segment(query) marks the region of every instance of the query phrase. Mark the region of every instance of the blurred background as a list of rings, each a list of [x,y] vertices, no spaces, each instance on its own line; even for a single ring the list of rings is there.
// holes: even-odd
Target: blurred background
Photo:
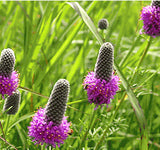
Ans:
[[[97,40],[83,21],[73,8],[68,3],[59,1],[55,2],[31,1],[0,1],[0,51],[6,48],[13,48],[16,58],[15,68],[20,74],[20,85],[19,89],[21,93],[21,104],[18,113],[10,118],[9,129],[5,139],[19,150],[27,149],[31,150],[38,149],[45,149],[45,146],[36,146],[27,135],[28,131],[27,127],[32,119],[31,117],[39,107],[45,107],[49,96],[55,82],[59,79],[64,78],[69,81],[71,87],[66,114],[68,121],[72,122],[72,128],[74,132],[65,142],[61,147],[55,149],[67,149],[65,150],[79,149],[92,150],[106,127],[109,120],[115,111],[115,108],[119,103],[123,93],[125,92],[122,85],[110,105],[97,109],[93,120],[93,124],[89,130],[85,141],[81,143],[90,123],[91,115],[94,111],[95,105],[89,103],[87,99],[87,95],[83,88],[82,84],[85,77],[89,71],[93,71],[100,46]],[[90,17],[104,41],[111,42],[114,46],[114,58],[128,81],[128,83],[148,43],[149,37],[139,33],[143,25],[140,19],[140,13],[143,6],[150,5],[150,1],[86,1],[81,1],[80,4]],[[149,149],[160,149],[160,112],[159,114],[160,106],[160,46],[159,37],[153,39],[147,55],[135,76],[134,80],[130,85],[134,91],[137,98],[140,103],[147,121],[149,138]],[[140,140],[140,129],[133,109],[126,96],[114,120],[110,126],[105,138],[99,149],[106,150],[121,150],[125,149],[130,150],[135,150],[139,148]],[[103,31],[98,28],[98,21],[105,17],[109,23],[108,29]],[[0,111],[0,119],[4,126],[7,115]],[[8,148],[13,149],[8,145],[4,145],[0,139],[0,147],[6,149]],[[3,108],[4,100],[0,99],[0,110],[4,109]],[[0,137],[2,133],[0,129]]]

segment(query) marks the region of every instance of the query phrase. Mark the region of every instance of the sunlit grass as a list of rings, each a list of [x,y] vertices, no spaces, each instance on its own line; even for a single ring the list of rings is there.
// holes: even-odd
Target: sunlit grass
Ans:
[[[45,107],[49,96],[55,82],[59,79],[64,78],[69,81],[71,87],[66,114],[68,121],[72,122],[72,128],[74,131],[60,148],[55,149],[83,149],[87,150],[96,148],[99,149],[114,149],[140,149],[141,145],[141,138],[143,133],[149,138],[144,141],[144,146],[149,141],[148,149],[156,149],[160,148],[160,127],[160,118],[159,114],[160,104],[159,100],[160,94],[160,65],[159,61],[160,55],[160,48],[159,37],[152,39],[151,44],[147,35],[139,35],[139,32],[142,27],[142,21],[139,19],[142,6],[150,5],[150,1],[123,1],[79,2],[80,6],[85,10],[78,14],[76,10],[71,7],[71,3],[61,2],[44,2],[40,1],[32,2],[19,1],[0,2],[0,44],[0,49],[11,48],[14,50],[16,57],[15,69],[19,71],[20,75],[20,80],[21,104],[18,113],[10,118],[6,134],[4,136],[7,119],[7,115],[2,112],[3,108],[4,100],[0,100],[0,119],[2,127],[0,125],[0,137],[6,139],[8,143],[0,139],[0,148],[7,149],[12,147],[9,143],[19,149],[27,149],[31,150],[38,149],[45,149],[45,146],[36,146],[28,136],[28,127],[34,113],[39,107]],[[99,108],[94,111],[95,105],[88,103],[87,99],[87,95],[82,86],[83,81],[88,72],[94,70],[95,64],[100,46],[104,41],[111,42],[114,46],[114,67],[121,80],[120,89],[108,107]],[[98,21],[105,17],[109,23],[108,29],[103,32],[98,29]],[[92,21],[84,17],[86,12]],[[143,59],[143,55],[148,45],[147,53]],[[143,132],[143,122],[146,125]],[[140,108],[138,102],[140,103]]]

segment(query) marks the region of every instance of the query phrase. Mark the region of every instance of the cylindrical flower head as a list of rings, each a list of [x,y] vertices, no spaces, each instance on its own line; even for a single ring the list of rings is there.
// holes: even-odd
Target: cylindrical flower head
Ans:
[[[3,110],[6,111],[7,114],[12,115],[16,114],[19,108],[21,97],[21,95],[19,91],[17,89],[17,91],[12,94],[12,95],[7,98],[4,105]]]
[[[99,53],[95,67],[95,78],[103,80],[107,80],[105,81],[109,82],[112,76],[113,68],[114,53],[114,49],[111,43],[107,42],[105,43],[101,46],[101,47],[99,51]]]
[[[152,0],[151,6],[160,7],[160,1],[158,0]]]
[[[98,26],[99,28],[103,30],[103,29],[107,29],[109,25],[107,19],[101,19],[100,21],[99,19]]]
[[[46,116],[47,122],[51,121],[54,123],[52,124],[56,126],[60,125],[63,119],[66,108],[67,98],[68,98],[69,90],[70,90],[69,83],[68,81],[64,79],[59,79],[61,80],[58,80],[54,86],[49,99],[45,110],[45,114]]]
[[[7,77],[10,77],[14,69],[15,61],[15,56],[13,50],[8,48],[9,49],[5,49],[1,52],[0,65],[0,75]]]

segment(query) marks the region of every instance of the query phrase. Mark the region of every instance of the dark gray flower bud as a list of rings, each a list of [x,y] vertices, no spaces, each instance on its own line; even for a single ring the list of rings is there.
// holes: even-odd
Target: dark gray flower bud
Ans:
[[[2,75],[6,77],[10,77],[14,69],[15,63],[15,57],[14,53],[12,49],[8,48],[9,49],[5,49],[1,52],[0,63],[0,75]]]
[[[19,91],[17,90],[15,93],[14,91],[12,95],[7,97],[7,99],[6,99],[4,104],[3,111],[6,111],[6,113],[12,115],[16,114],[19,108],[21,97],[21,95]]]
[[[113,69],[114,53],[114,48],[111,43],[107,42],[105,43],[104,43],[101,47],[99,51],[99,53],[95,67],[95,76],[97,79],[101,79],[101,80],[103,79],[107,81],[108,83],[110,80],[112,75]]]
[[[103,30],[103,29],[107,29],[109,25],[108,21],[106,20],[108,19],[101,19],[100,21],[99,19],[98,26],[99,28]]]
[[[160,1],[158,0],[152,0],[151,6],[160,7]]]
[[[69,83],[68,81],[64,79],[61,79],[57,81],[54,86],[49,99],[47,105],[46,104],[45,114],[47,121],[47,122],[52,121],[54,126],[59,126],[61,123],[66,109],[66,105],[68,98],[70,87]]]

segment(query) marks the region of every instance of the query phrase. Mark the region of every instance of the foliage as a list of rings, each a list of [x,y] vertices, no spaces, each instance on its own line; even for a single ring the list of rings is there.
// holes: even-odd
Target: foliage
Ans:
[[[55,148],[56,150],[61,149],[71,150],[74,149],[81,149],[90,150],[94,149],[104,133],[103,141],[98,145],[98,149],[108,150],[117,149],[119,150],[124,149],[140,149],[141,142],[145,145],[147,141],[141,141],[141,125],[139,123],[144,121],[146,125],[145,135],[148,136],[149,149],[151,150],[160,148],[160,133],[160,117],[159,113],[160,105],[159,99],[160,95],[160,65],[159,61],[160,57],[160,48],[159,37],[151,38],[146,35],[140,35],[139,32],[143,24],[139,19],[141,10],[143,6],[150,5],[150,2],[134,1],[83,1],[79,2],[80,10],[76,9],[75,3],[58,2],[28,1],[1,1],[0,4],[0,49],[10,48],[14,50],[16,57],[15,69],[20,73],[20,80],[21,104],[17,114],[9,117],[3,110],[4,99],[0,99],[0,137],[7,140],[7,143],[0,139],[0,149],[14,149],[13,147],[24,150],[45,149],[46,146],[36,146],[28,136],[28,126],[36,110],[40,107],[44,108],[54,84],[61,78],[67,79],[70,83],[70,92],[66,114],[68,121],[72,122],[73,133],[60,148]],[[86,93],[83,88],[82,84],[85,77],[89,71],[93,71],[100,46],[103,41],[110,42],[114,45],[114,55],[116,72],[120,76],[122,83],[118,92],[108,107],[98,108],[94,111],[95,105],[88,102]],[[105,17],[109,23],[107,30],[101,31],[98,27],[98,21]],[[142,120],[137,120],[137,114],[134,105],[137,99],[140,104],[138,115],[142,117]],[[88,22],[88,18],[83,16],[87,12],[93,23]],[[147,53],[144,55],[145,49]]]

